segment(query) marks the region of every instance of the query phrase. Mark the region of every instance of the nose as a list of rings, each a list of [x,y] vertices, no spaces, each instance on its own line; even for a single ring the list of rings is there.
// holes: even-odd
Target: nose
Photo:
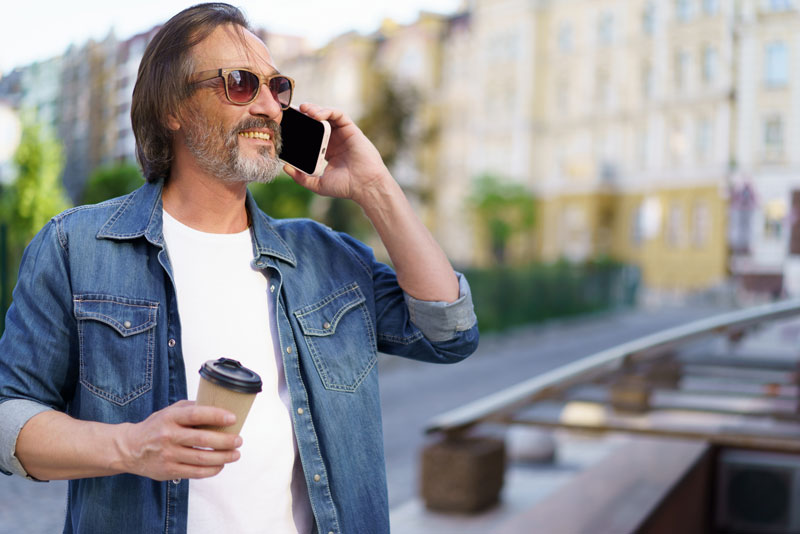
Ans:
[[[282,111],[281,105],[273,95],[268,85],[262,84],[261,88],[257,97],[250,105],[249,110],[251,114],[258,115],[280,122]]]

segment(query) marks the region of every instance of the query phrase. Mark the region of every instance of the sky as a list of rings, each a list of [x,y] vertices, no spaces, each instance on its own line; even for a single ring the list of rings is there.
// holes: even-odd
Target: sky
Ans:
[[[19,0],[6,2],[0,9],[0,73],[6,73],[16,67],[62,54],[71,43],[82,45],[91,38],[103,39],[113,27],[117,39],[123,39],[147,30],[197,2],[174,0],[137,0],[129,3],[116,0],[73,0],[68,2],[51,0]],[[230,0],[232,4],[243,9],[254,27],[262,27],[269,31],[307,37],[314,46],[321,46],[337,35],[353,30],[366,34],[378,28],[383,18],[391,18],[400,23],[414,22],[420,10],[449,14],[456,13],[464,0],[402,0],[398,1],[358,0]]]

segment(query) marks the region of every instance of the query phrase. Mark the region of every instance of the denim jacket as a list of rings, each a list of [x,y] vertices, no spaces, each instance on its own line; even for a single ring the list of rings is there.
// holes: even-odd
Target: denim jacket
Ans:
[[[376,261],[370,249],[352,238],[309,220],[274,220],[259,210],[249,194],[246,205],[252,216],[254,267],[268,271],[271,286],[265,297],[273,300],[296,437],[318,533],[375,533],[389,532],[387,499],[376,360],[378,351],[431,362],[447,363],[460,361],[475,350],[479,338],[467,282],[460,276],[461,297],[454,303],[422,302],[403,293],[391,268]],[[26,249],[0,347],[0,472],[28,475],[13,454],[19,430],[30,417],[48,409],[62,410],[75,418],[110,423],[137,422],[187,396],[176,295],[162,233],[161,183],[146,184],[132,194],[97,205],[77,207],[53,218]],[[163,482],[128,474],[70,481],[65,532],[186,532],[189,480]]]

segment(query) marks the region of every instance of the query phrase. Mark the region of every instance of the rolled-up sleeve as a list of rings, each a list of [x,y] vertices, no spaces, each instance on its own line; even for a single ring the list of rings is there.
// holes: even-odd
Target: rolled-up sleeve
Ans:
[[[439,301],[425,301],[414,298],[404,292],[405,299],[412,323],[420,330],[427,339],[433,342],[447,341],[453,338],[459,333],[470,329],[476,324],[477,320],[474,310],[470,288],[465,276],[460,273],[456,272],[459,283],[459,298],[451,303]]]
[[[18,474],[30,478],[15,455],[19,433],[29,419],[41,412],[54,409],[65,412],[66,402],[63,393],[74,390],[75,374],[73,356],[77,354],[76,346],[77,342],[76,328],[72,314],[72,297],[65,254],[55,221],[51,221],[34,238],[23,254],[17,285],[13,294],[13,300],[6,317],[5,330],[0,338],[0,470],[7,474]]]
[[[15,455],[17,438],[24,424],[34,416],[45,411],[52,410],[52,408],[33,401],[22,399],[11,399],[0,404],[0,472],[7,475],[16,474],[34,480],[28,474]]]

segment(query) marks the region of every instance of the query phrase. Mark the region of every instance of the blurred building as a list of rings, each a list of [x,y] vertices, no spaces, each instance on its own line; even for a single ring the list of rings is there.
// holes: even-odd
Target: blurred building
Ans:
[[[736,88],[737,102],[734,172],[731,182],[731,271],[745,288],[777,294],[782,290],[794,295],[800,294],[800,176],[800,153],[793,149],[800,141],[800,71],[797,67],[800,56],[800,17],[797,2],[786,0],[743,0],[739,20]]]
[[[117,51],[118,42],[111,32],[104,40],[97,42],[92,40],[81,47],[71,46],[62,58],[60,78],[59,120],[58,135],[64,147],[65,160],[62,178],[67,193],[75,203],[79,202],[87,179],[94,169],[112,161],[117,139],[116,111]]]
[[[114,130],[115,145],[111,150],[110,159],[116,162],[136,162],[136,147],[132,129],[130,116],[133,90],[137,77],[139,66],[146,47],[161,26],[156,26],[148,31],[133,36],[119,43],[117,47],[115,58],[116,63],[114,85],[112,91],[113,97],[111,126]]]

